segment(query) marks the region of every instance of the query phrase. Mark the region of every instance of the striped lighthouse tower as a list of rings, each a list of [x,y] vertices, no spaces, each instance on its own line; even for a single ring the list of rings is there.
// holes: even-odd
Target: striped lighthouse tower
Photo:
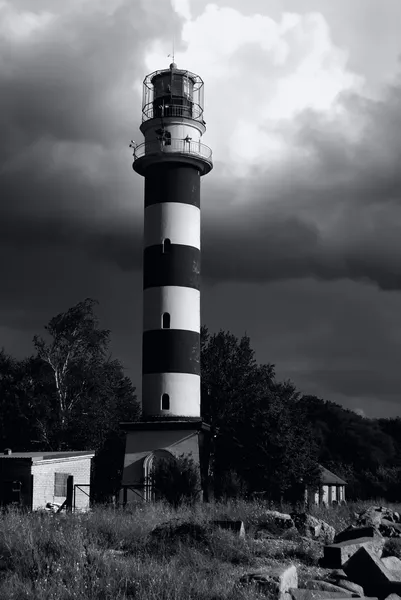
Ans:
[[[145,179],[143,273],[142,405],[143,421],[121,424],[126,433],[126,445],[122,483],[122,499],[124,503],[137,500],[139,495],[148,500],[154,499],[156,493],[149,482],[155,459],[174,460],[183,454],[191,457],[199,467],[204,499],[207,499],[208,467],[211,443],[211,427],[201,419],[200,389],[200,177],[212,170],[211,150],[200,141],[206,129],[203,117],[203,82],[200,77],[172,63],[168,69],[157,71],[147,76],[144,81],[141,131],[144,136],[144,143],[134,147],[133,169]]]
[[[145,178],[144,241],[143,264],[143,334],[142,357],[142,412],[145,417],[162,417],[200,418],[200,177],[212,169],[211,150],[200,141],[206,129],[203,117],[203,82],[200,77],[188,71],[179,69],[173,62],[168,69],[154,72],[144,79],[142,123],[140,129],[146,140],[135,148],[133,169]]]

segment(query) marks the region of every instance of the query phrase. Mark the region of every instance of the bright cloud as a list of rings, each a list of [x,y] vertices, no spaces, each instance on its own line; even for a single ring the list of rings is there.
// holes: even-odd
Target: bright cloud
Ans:
[[[4,1],[0,3],[0,36],[16,41],[23,41],[30,38],[39,31],[45,29],[54,19],[54,15],[46,11],[40,13],[36,13],[28,11],[19,12],[13,9],[12,5]]]
[[[284,13],[278,22],[264,14],[244,15],[236,9],[209,4],[201,15],[192,20],[188,0],[172,0],[173,8],[184,21],[181,36],[185,49],[175,53],[177,65],[199,73],[206,82],[206,99],[205,114],[208,126],[207,143],[213,148],[215,159],[221,161],[227,156],[233,172],[245,177],[255,165],[266,165],[266,155],[275,166],[293,158],[294,142],[285,123],[291,122],[304,110],[311,109],[340,120],[335,126],[343,124],[348,136],[355,141],[361,134],[361,123],[355,131],[347,118],[347,113],[338,102],[339,94],[348,91],[361,91],[364,80],[347,69],[347,53],[333,44],[328,25],[320,13],[301,14]],[[152,71],[167,63],[165,50],[157,41],[147,56],[147,64]],[[299,156],[305,158],[305,151],[299,147]]]
[[[172,6],[175,12],[181,17],[186,20],[191,20],[190,0],[171,0]]]

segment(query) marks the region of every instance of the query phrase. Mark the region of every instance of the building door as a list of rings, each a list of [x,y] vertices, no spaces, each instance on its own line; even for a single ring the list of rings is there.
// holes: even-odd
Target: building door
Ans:
[[[5,506],[11,505],[20,506],[21,502],[21,488],[22,486],[21,481],[3,481],[0,485],[0,505]]]

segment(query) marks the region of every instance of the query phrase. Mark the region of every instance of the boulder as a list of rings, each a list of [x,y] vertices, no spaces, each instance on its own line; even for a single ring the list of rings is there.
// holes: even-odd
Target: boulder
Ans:
[[[387,507],[381,506],[371,506],[360,513],[356,515],[356,526],[372,526],[379,529],[384,520],[389,522],[399,524],[400,522],[400,516],[398,512],[391,509]]]
[[[363,587],[347,579],[340,579],[336,581],[336,585],[347,590],[352,592],[358,596],[362,597],[363,595],[364,597],[364,591]]]
[[[401,572],[401,560],[398,558],[394,556],[390,556],[382,558],[381,559],[382,563],[390,570],[396,570],[400,572]]]
[[[388,518],[383,518],[379,526],[379,530],[382,535],[386,537],[401,537],[401,524],[394,521],[390,521]]]
[[[293,513],[291,516],[296,527],[300,534],[322,542],[330,545],[333,541],[335,536],[335,529],[324,521],[317,518],[307,513]]]
[[[354,554],[362,547],[368,548],[373,553],[380,557],[382,553],[385,542],[385,538],[376,536],[372,538],[362,538],[324,546],[324,554],[322,564],[327,568],[342,568],[349,558]]]
[[[357,552],[353,554],[345,564],[343,568],[348,577],[354,582],[362,586],[364,590],[368,595],[373,594],[383,598],[392,593],[399,593],[401,590],[401,572],[389,570],[380,558],[376,554],[365,547],[361,547]]]
[[[377,507],[371,506],[362,512],[357,515],[356,522],[356,526],[372,526],[378,528],[381,522],[383,515],[382,507]]]
[[[187,539],[189,538],[198,542],[205,542],[208,538],[210,531],[210,527],[196,523],[173,518],[172,520],[161,524],[155,527],[150,533],[150,537],[158,541],[174,541],[180,539]]]
[[[347,577],[346,576],[345,572],[341,569],[337,568],[339,569],[333,569],[327,576],[330,578],[339,578],[343,579]]]
[[[254,584],[264,593],[265,593],[275,600],[291,600],[290,588],[298,588],[298,577],[296,567],[293,565],[270,568],[262,568],[242,576],[240,580],[240,584]]]
[[[290,589],[290,593],[293,600],[345,600],[344,592],[332,592],[321,590],[299,589]],[[376,599],[369,599],[372,600],[378,600]],[[357,599],[361,600],[361,598]]]
[[[293,528],[295,526],[290,514],[284,513],[278,511],[268,510],[263,513],[263,522],[260,522],[259,525],[260,529],[268,529],[272,528],[275,530],[285,530]]]
[[[397,594],[393,593],[389,595],[388,595],[385,600],[401,600],[401,597]]]
[[[323,591],[330,592],[341,593],[343,598],[358,597],[360,595],[344,589],[336,585],[323,580],[309,580],[306,584],[306,589]]]
[[[359,596],[363,596],[364,592],[363,587],[349,580],[344,575],[344,578],[334,578],[328,577],[324,580],[346,590],[350,591]]]
[[[347,528],[341,532],[336,535],[334,539],[334,543],[339,543],[345,541],[361,538],[379,536],[381,535],[376,527],[372,526],[359,527],[352,525]]]

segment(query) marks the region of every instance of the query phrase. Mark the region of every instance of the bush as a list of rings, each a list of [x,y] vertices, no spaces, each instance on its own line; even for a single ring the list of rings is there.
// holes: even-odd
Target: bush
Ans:
[[[184,503],[188,503],[192,504],[199,499],[201,491],[199,467],[191,457],[185,455],[181,455],[173,460],[167,460],[163,458],[158,458],[154,465],[148,482],[151,486],[156,498],[165,500],[171,505],[176,508]]]

